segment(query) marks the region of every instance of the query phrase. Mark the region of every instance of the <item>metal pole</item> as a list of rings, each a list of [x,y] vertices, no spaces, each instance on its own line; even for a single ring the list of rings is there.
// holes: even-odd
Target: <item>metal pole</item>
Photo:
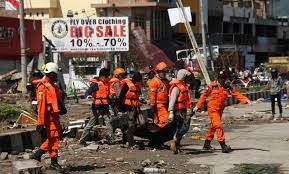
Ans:
[[[208,65],[207,62],[207,56],[206,43],[205,28],[204,18],[203,9],[204,11],[203,6],[203,0],[199,0],[200,5],[199,3],[200,12],[201,24],[202,39],[203,51],[203,57],[204,55],[203,59],[205,60],[203,60],[206,67]]]
[[[197,56],[197,59],[200,67],[203,73],[206,83],[206,84],[210,84],[211,82],[210,78],[207,71],[206,67],[203,62],[201,58],[201,56],[196,40],[191,27],[188,21],[188,19],[184,10],[184,8],[181,0],[178,0],[176,3],[176,4],[179,10],[180,8],[180,13],[185,20],[185,23],[184,23],[187,30],[188,34],[190,40],[194,51]]]
[[[27,68],[26,51],[26,45],[25,30],[24,13],[24,5],[23,0],[20,0],[20,6],[19,10],[20,20],[20,40],[21,64],[22,83],[22,94],[26,94],[27,92]]]

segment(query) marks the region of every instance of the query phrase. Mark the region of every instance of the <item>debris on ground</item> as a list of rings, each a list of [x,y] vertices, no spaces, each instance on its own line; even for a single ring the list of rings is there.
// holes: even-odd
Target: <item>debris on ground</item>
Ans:
[[[12,161],[12,173],[15,174],[38,173],[44,173],[43,168],[41,167],[43,167],[38,161],[34,160],[24,160],[22,161]]]
[[[277,174],[279,170],[280,166],[279,164],[236,164],[234,168],[228,171],[229,173],[240,174],[249,174],[247,173],[254,174]]]
[[[16,122],[16,124],[21,125],[37,125],[37,120],[33,118],[32,117],[30,113],[29,115],[26,113],[21,113]]]
[[[2,160],[6,160],[8,157],[8,152],[1,152],[0,159]]]
[[[152,163],[150,159],[146,159],[145,161],[144,159],[141,163],[142,166],[145,167],[151,165],[151,163]]]
[[[166,173],[166,169],[156,168],[146,168],[146,166],[143,170],[144,173]]]

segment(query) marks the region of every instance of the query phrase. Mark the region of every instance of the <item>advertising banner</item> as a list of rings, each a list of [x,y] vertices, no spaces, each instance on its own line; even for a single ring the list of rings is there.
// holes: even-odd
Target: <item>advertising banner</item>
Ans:
[[[83,19],[71,18],[53,18],[49,19],[49,38],[56,47],[56,52],[97,52],[120,51],[129,51],[129,38],[128,17],[98,17],[93,19],[87,18]]]

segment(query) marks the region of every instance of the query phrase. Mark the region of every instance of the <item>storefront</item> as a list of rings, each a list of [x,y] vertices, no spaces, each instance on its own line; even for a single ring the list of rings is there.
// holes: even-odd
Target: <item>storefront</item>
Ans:
[[[19,23],[19,19],[10,17],[0,17],[0,74],[4,74],[10,71],[15,69],[20,71],[20,46]],[[42,30],[41,21],[31,20],[25,20],[26,47],[27,63],[34,57],[39,55],[42,51]]]

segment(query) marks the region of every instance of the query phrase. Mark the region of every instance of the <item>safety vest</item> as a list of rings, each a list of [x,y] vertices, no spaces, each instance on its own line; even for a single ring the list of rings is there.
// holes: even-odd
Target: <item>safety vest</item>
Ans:
[[[157,93],[156,96],[156,101],[154,101],[154,99],[150,98],[151,102],[157,102],[155,103],[158,104],[167,104],[168,102],[168,88],[166,84],[158,78],[156,77],[152,79],[150,83],[158,83],[158,88],[156,89],[150,89],[152,93],[153,92]]]
[[[190,107],[191,103],[190,95],[189,94],[188,86],[179,81],[175,80],[170,83],[171,85],[169,93],[170,96],[174,87],[178,87],[179,89],[179,94],[176,101],[174,108],[175,109],[185,109],[189,107]]]
[[[37,88],[37,94],[38,92],[38,88],[42,85],[44,85],[46,89],[47,101],[47,110],[55,113],[58,112],[60,112],[59,103],[60,102],[62,102],[62,96],[60,91],[57,86],[53,86],[46,80],[42,80],[38,83]]]
[[[109,82],[109,86],[110,88],[109,87],[110,93],[110,95],[116,95],[116,93],[114,87],[115,83],[119,83],[121,88],[123,84],[122,80],[120,80],[117,78],[113,77]]]
[[[92,95],[94,99],[93,100],[93,104],[100,105],[105,105],[109,104],[109,89],[108,84],[107,84],[104,82],[100,80],[96,80],[94,79],[89,81],[90,83],[94,83],[98,84],[98,90],[93,92]]]
[[[139,98],[141,93],[140,88],[139,86],[134,84],[131,80],[131,79],[128,78],[123,81],[128,85],[128,91],[125,96],[124,104],[133,106],[138,107],[139,107]]]

